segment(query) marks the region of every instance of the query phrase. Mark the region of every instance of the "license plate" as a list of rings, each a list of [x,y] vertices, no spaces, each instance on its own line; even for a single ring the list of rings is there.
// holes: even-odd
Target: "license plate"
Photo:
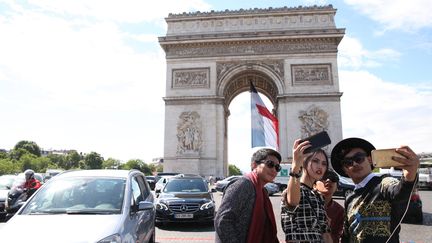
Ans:
[[[177,218],[182,219],[186,219],[193,218],[193,214],[175,214],[174,217]]]

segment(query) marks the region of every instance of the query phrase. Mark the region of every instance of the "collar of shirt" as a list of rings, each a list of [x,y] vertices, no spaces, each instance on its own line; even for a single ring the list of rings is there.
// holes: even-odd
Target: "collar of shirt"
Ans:
[[[364,187],[373,177],[378,176],[373,173],[370,173],[368,176],[363,179],[360,183],[356,184],[355,185],[354,191],[355,190],[357,190]]]

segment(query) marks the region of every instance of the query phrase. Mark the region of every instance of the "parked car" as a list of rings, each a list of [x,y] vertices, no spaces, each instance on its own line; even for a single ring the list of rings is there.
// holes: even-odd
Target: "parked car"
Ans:
[[[168,182],[169,178],[174,177],[174,175],[168,175],[160,177],[160,179],[156,182],[154,190],[155,190],[156,195],[163,189],[167,182]]]
[[[14,175],[4,175],[0,176],[0,222],[7,220],[6,219],[6,215],[7,213],[5,209],[5,203],[8,197],[8,193],[11,188],[16,176]]]
[[[155,189],[155,184],[156,184],[155,180],[155,176],[146,176],[146,179],[152,191],[153,190]]]
[[[344,197],[345,198],[353,192],[355,186],[351,178],[350,178],[339,176],[338,188],[334,194],[334,196]]]
[[[223,192],[225,188],[228,184],[231,181],[237,178],[242,177],[241,175],[233,175],[235,176],[230,176],[222,180],[217,181],[216,184],[215,189],[220,192]]]
[[[404,223],[419,224],[423,224],[423,220],[422,203],[420,196],[417,189],[414,189],[409,202],[408,209],[404,218],[402,222]],[[405,206],[407,205],[402,205],[401,208],[401,212],[405,212]]]
[[[45,182],[55,176],[59,174],[65,170],[59,169],[47,169],[44,176],[43,182]]]
[[[215,204],[212,193],[216,190],[209,190],[208,185],[203,178],[197,175],[193,176],[177,175],[178,176],[171,177],[163,189],[161,190],[156,202],[156,223],[159,224],[171,222],[213,222],[215,214]]]
[[[2,229],[2,242],[28,242],[30,238],[32,242],[96,242],[100,243],[111,242],[155,242],[155,227],[154,222],[155,216],[154,199],[144,175],[136,170],[78,170],[65,172],[52,178],[33,195],[9,221]],[[23,233],[27,237],[22,237]]]
[[[268,182],[270,183],[266,183],[264,186],[270,196],[275,194],[279,192],[279,185],[275,184],[277,183]]]

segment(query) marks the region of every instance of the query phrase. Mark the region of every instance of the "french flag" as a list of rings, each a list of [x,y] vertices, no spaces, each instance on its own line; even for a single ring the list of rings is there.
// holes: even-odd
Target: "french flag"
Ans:
[[[278,120],[266,107],[259,95],[252,82],[250,82],[251,102],[251,119],[252,141],[252,148],[257,147],[271,147],[278,151],[279,148],[279,139],[278,124]]]

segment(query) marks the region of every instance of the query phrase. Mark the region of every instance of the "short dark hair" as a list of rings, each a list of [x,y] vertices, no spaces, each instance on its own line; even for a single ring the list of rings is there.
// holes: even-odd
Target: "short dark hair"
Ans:
[[[269,156],[275,156],[278,160],[280,164],[281,161],[281,157],[280,153],[272,149],[268,148],[264,148],[256,151],[252,156],[252,162],[259,162],[266,159],[268,155]]]

